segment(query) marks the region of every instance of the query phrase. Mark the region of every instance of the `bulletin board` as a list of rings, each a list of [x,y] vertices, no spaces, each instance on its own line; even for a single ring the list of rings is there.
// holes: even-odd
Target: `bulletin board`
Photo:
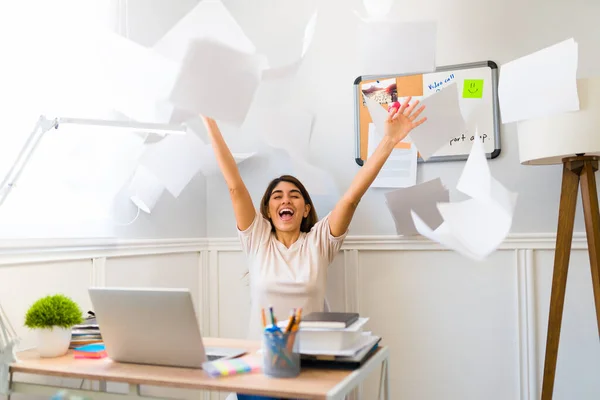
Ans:
[[[367,159],[369,125],[372,121],[363,96],[370,96],[382,105],[387,110],[388,104],[394,101],[400,101],[407,96],[422,100],[452,83],[457,83],[460,109],[466,124],[466,131],[457,133],[449,142],[426,161],[429,162],[467,160],[476,129],[484,145],[486,156],[491,159],[496,158],[501,152],[499,104],[497,91],[498,87],[498,66],[492,61],[480,62],[437,67],[434,72],[422,74],[370,76],[359,76],[354,82],[355,146],[355,160],[361,167]],[[402,142],[396,147],[403,148],[411,147],[410,143]],[[425,162],[419,156],[418,162]]]

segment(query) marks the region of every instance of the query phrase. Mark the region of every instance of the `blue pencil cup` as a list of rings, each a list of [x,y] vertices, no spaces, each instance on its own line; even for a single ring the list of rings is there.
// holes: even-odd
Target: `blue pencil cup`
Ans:
[[[297,332],[289,332],[285,333],[277,331],[275,332],[265,331],[263,335],[262,351],[263,355],[263,374],[270,377],[279,378],[289,378],[298,376],[300,372],[300,363],[299,342]]]

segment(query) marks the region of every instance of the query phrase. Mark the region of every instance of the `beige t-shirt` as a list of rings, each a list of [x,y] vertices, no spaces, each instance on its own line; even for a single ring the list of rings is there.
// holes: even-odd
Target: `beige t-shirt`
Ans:
[[[280,321],[288,319],[291,309],[302,307],[303,316],[314,311],[323,311],[326,288],[327,268],[338,252],[348,232],[338,237],[331,236],[328,220],[329,214],[315,224],[309,233],[301,232],[297,241],[288,248],[277,240],[271,229],[270,221],[257,212],[252,224],[244,231],[238,231],[244,253],[248,256],[251,302],[250,324],[248,338],[260,339],[262,331],[261,308],[265,308],[268,316],[268,307],[272,305],[276,318]]]

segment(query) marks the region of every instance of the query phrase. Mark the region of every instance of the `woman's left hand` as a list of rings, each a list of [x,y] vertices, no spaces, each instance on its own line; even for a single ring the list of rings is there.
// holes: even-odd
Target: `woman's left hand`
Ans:
[[[427,118],[425,116],[417,121],[417,118],[425,108],[424,104],[415,111],[415,107],[419,104],[418,100],[411,104],[409,104],[411,97],[408,97],[403,104],[401,104],[399,108],[393,108],[389,111],[388,116],[385,122],[384,134],[396,144],[403,140],[409,133],[413,129],[425,122]]]

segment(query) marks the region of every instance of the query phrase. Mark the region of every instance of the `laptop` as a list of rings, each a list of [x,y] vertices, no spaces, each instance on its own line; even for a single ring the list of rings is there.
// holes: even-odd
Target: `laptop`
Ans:
[[[237,357],[246,353],[243,349],[204,347],[191,295],[188,289],[138,288],[89,288],[88,290],[104,345],[110,358],[119,362],[197,368],[201,368],[204,362]]]

